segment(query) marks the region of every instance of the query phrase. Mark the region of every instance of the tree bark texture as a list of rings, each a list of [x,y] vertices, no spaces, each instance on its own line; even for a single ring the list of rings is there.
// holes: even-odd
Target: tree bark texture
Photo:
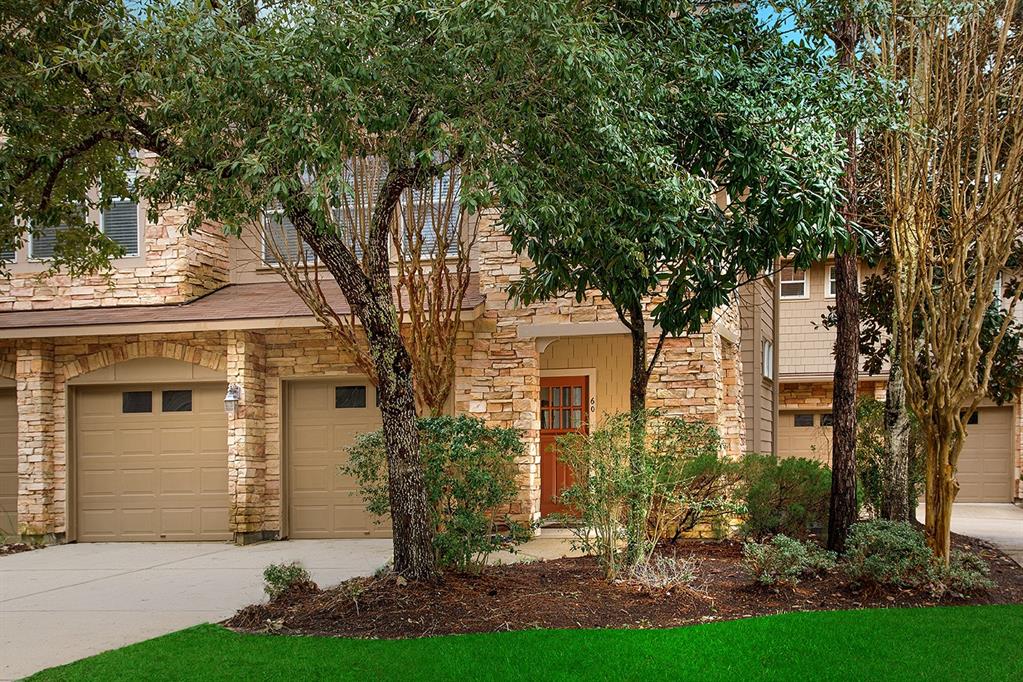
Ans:
[[[387,450],[389,503],[393,535],[394,571],[409,580],[430,580],[436,573],[432,526],[428,507],[423,466],[421,458],[411,359],[400,334],[399,319],[390,277],[389,228],[402,191],[411,186],[416,169],[390,169],[374,208],[367,252],[361,263],[341,237],[320,231],[299,202],[287,208],[292,221],[301,236],[335,279],[364,329],[377,374],[384,439]]]
[[[884,421],[885,431],[885,448],[882,469],[880,513],[881,518],[893,521],[912,522],[914,514],[910,499],[910,484],[909,480],[911,421],[907,406],[901,363],[896,346],[891,362],[887,386]]]
[[[853,237],[851,249],[835,256],[837,325],[834,351],[835,363],[833,387],[832,482],[829,511],[828,548],[843,552],[849,529],[857,519],[855,451],[857,430],[855,401],[857,396],[859,353],[859,294],[856,241]],[[842,214],[850,230],[857,223],[857,133],[855,127],[849,127],[844,136],[848,154],[841,182],[845,196]],[[859,28],[853,20],[845,19],[836,26],[835,39],[842,71],[853,72],[856,66],[855,50],[859,40]]]

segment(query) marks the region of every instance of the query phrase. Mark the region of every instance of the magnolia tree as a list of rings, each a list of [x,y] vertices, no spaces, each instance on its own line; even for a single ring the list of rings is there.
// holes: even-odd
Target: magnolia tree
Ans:
[[[635,59],[646,75],[643,89],[629,95],[653,116],[640,146],[627,146],[614,138],[594,152],[583,139],[563,151],[525,144],[520,150],[529,190],[504,213],[504,224],[515,246],[529,255],[532,262],[512,291],[527,303],[568,294],[580,299],[599,293],[614,309],[632,340],[630,393],[632,474],[644,476],[647,385],[667,338],[699,330],[719,309],[732,303],[738,287],[772,270],[776,258],[792,254],[804,268],[846,242],[836,210],[843,148],[830,121],[846,90],[830,79],[818,52],[784,41],[778,32],[761,24],[750,6],[707,7],[700,13],[681,3],[652,3],[627,6],[625,29],[632,44],[642,46]],[[638,561],[648,512],[638,484],[629,515],[629,562]],[[556,192],[537,192],[557,177]]]
[[[117,247],[80,215],[83,202],[103,206],[118,196],[145,197],[155,215],[166,205],[188,205],[187,232],[214,223],[254,244],[266,237],[267,213],[293,227],[296,243],[268,251],[279,264],[301,250],[304,264],[281,269],[287,280],[346,348],[366,339],[361,364],[377,379],[389,470],[388,484],[396,571],[411,579],[429,578],[436,571],[416,422],[415,354],[448,352],[424,327],[438,317],[416,319],[441,299],[460,296],[466,280],[461,271],[439,285],[430,280],[444,271],[420,263],[423,235],[433,234],[435,254],[445,250],[443,218],[420,231],[413,206],[426,192],[457,192],[459,209],[473,216],[483,207],[540,201],[574,179],[574,169],[563,164],[544,177],[529,167],[527,150],[578,154],[614,160],[613,149],[643,155],[652,118],[641,96],[648,82],[640,52],[650,46],[628,41],[621,12],[608,4],[559,1],[440,0],[413,4],[399,1],[283,0],[256,2],[61,0],[41,6],[29,0],[11,0],[0,6],[0,247],[17,246],[36,226],[61,225],[51,267],[73,275],[104,270]],[[352,312],[343,320],[325,306],[319,270],[330,275]],[[436,404],[445,380],[420,375],[421,403]],[[135,150],[144,150],[147,166],[134,183],[124,179],[136,168]],[[402,334],[403,316],[414,331]],[[467,246],[459,226],[458,249]]]
[[[903,350],[901,357],[908,402],[919,420],[925,447],[926,531],[936,556],[949,560],[951,511],[959,486],[955,475],[968,421],[986,395],[1001,343],[1011,328],[1014,311],[1023,295],[1023,116],[1019,116],[1023,93],[1023,32],[1016,0],[950,7],[897,2],[884,41],[883,59],[892,76],[905,82],[905,126],[886,135],[884,156],[894,285],[895,332]],[[992,302],[1005,308],[996,329],[984,331]]]

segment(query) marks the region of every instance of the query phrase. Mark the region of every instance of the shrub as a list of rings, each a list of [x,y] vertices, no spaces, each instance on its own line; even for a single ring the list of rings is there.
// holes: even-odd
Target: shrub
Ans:
[[[571,519],[571,528],[574,535],[573,547],[596,557],[608,578],[616,578],[626,560],[621,549],[627,540],[626,532],[629,505],[634,493],[649,498],[651,479],[647,472],[633,472],[630,467],[629,414],[612,415],[601,425],[587,434],[573,433],[557,438],[558,456],[571,471],[573,482],[561,492],[561,502],[571,507],[577,516]]]
[[[264,590],[270,599],[274,599],[296,588],[311,589],[316,589],[315,583],[311,580],[311,576],[301,563],[297,562],[270,564],[263,570]]]
[[[856,459],[858,503],[868,518],[878,518],[880,513],[885,459],[887,455],[885,447],[885,403],[864,395],[856,404],[857,416]],[[915,509],[923,484],[923,465],[918,422],[911,416],[911,427],[909,441],[909,509]]]
[[[811,542],[803,542],[785,535],[777,535],[767,543],[746,542],[743,547],[743,565],[750,574],[759,584],[770,587],[794,587],[805,577],[819,575],[833,569],[836,564],[836,555]]]
[[[987,578],[988,566],[979,556],[955,551],[948,566],[936,558],[926,543],[924,535],[909,523],[879,520],[856,523],[849,533],[843,564],[844,573],[853,581],[871,587],[889,586],[928,590],[937,597],[949,594],[964,595],[991,587],[993,583]]]
[[[812,532],[820,531],[826,528],[831,482],[831,471],[818,461],[801,458],[778,458],[772,455],[749,454],[743,459],[741,465],[741,479],[737,489],[737,496],[746,509],[744,532],[755,539],[783,533],[791,537],[805,538]]]
[[[688,421],[678,418],[665,418],[655,422],[651,427],[652,437],[648,455],[654,479],[648,526],[652,541],[667,539],[673,542],[702,523],[717,523],[741,511],[742,507],[731,499],[731,491],[739,476],[739,464],[723,455],[721,437],[714,427],[702,421]]]
[[[439,566],[465,570],[477,570],[484,565],[491,552],[523,542],[529,537],[529,528],[510,519],[507,512],[517,494],[516,467],[515,460],[525,451],[518,432],[511,429],[488,427],[482,420],[462,415],[424,418],[419,420],[420,444],[428,499],[435,531],[434,548]],[[349,449],[349,463],[340,469],[354,478],[370,513],[383,518],[389,511],[386,450],[382,432],[360,435]]]
[[[639,586],[651,590],[661,590],[668,591],[684,588],[689,588],[696,580],[698,573],[698,562],[693,558],[682,558],[671,555],[655,554],[646,560],[628,569],[622,582]]]
[[[575,546],[597,557],[610,579],[618,575],[623,559],[619,550],[625,542],[629,505],[634,498],[639,498],[646,511],[647,523],[639,564],[647,560],[656,542],[665,538],[676,539],[702,522],[713,521],[736,511],[739,507],[729,498],[729,490],[737,478],[737,465],[721,455],[721,439],[713,427],[702,422],[690,422],[677,418],[660,417],[656,411],[646,412],[647,424],[642,465],[634,470],[630,458],[630,412],[611,416],[589,434],[569,434],[558,439],[559,457],[572,471],[574,483],[561,494],[561,501],[574,509],[579,516],[571,519],[576,538]]]

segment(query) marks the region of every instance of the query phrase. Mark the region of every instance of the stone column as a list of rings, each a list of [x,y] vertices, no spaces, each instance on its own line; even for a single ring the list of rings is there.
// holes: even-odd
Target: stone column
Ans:
[[[52,342],[45,340],[32,340],[18,346],[16,371],[18,418],[18,530],[25,542],[40,544],[50,544],[63,541],[63,533],[55,533],[54,516],[54,363]]]
[[[230,516],[230,525],[237,544],[246,544],[271,538],[263,528],[266,478],[265,416],[265,346],[262,334],[244,331],[228,331],[227,336],[227,381],[240,392],[240,400],[233,414],[228,414],[228,445]]]

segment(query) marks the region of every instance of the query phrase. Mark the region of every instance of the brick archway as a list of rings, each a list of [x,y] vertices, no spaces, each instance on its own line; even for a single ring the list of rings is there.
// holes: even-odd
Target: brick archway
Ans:
[[[81,375],[92,372],[126,361],[145,358],[167,358],[201,366],[220,372],[226,372],[227,366],[226,354],[222,352],[207,350],[181,343],[169,341],[143,341],[110,347],[67,363],[64,369],[64,380],[69,380]]]

